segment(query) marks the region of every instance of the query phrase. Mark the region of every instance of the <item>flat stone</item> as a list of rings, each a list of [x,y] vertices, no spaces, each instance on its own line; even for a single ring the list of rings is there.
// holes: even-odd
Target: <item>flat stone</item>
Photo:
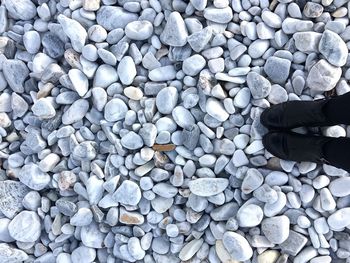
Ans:
[[[350,215],[350,208],[348,207],[344,208],[342,208],[338,210],[333,213],[328,217],[327,222],[330,228],[336,230],[341,229],[349,225]]]
[[[141,196],[141,192],[139,187],[135,182],[128,180],[124,180],[113,195],[113,197],[116,201],[121,203],[125,205],[136,205],[140,202]]]
[[[288,79],[291,65],[291,61],[289,60],[273,56],[267,59],[265,64],[264,66],[264,70],[268,77],[272,82],[280,84],[284,84],[287,80]]]
[[[234,259],[240,261],[244,261],[250,259],[253,255],[253,251],[247,240],[243,236],[239,234],[234,232],[229,231],[224,233],[223,238],[222,237],[223,244],[226,249],[232,257]]]
[[[201,55],[197,54],[196,54],[192,56],[188,58],[187,58],[183,61],[182,68],[183,71],[186,75],[193,76],[197,75],[205,66],[206,65],[206,61]]]
[[[217,100],[213,98],[209,98],[206,103],[206,110],[208,114],[217,120],[221,122],[223,122],[227,120],[229,116],[229,115],[222,104]]]
[[[132,131],[131,131],[124,135],[121,140],[121,144],[126,148],[131,150],[135,150],[141,148],[143,145],[143,141],[140,135],[139,135]]]
[[[38,165],[37,165],[33,163],[28,163],[22,167],[18,175],[18,179],[25,185],[34,190],[39,191],[43,189],[50,183],[51,179],[51,177],[46,173],[41,171],[41,170]]]
[[[70,70],[69,70],[68,74],[70,81],[71,81],[75,91],[82,97],[86,94],[89,88],[89,84],[88,79],[84,73],[78,69],[72,69]]]
[[[348,49],[345,43],[339,35],[329,30],[325,30],[322,35],[321,40],[320,38],[318,49],[319,47],[319,52],[326,58],[329,63],[335,66],[340,67],[345,65],[347,61],[348,53]]]
[[[3,73],[6,80],[8,84],[14,92],[20,93],[24,93],[24,88],[23,84],[25,80],[28,76],[29,75],[29,71],[26,65],[23,61],[19,60],[15,60],[9,59],[2,64]]]
[[[85,262],[89,262],[90,263],[94,261],[96,257],[96,250],[92,248],[87,247],[83,245],[82,245],[73,250],[69,258],[72,262],[73,263]],[[65,261],[61,262],[63,263]]]
[[[107,87],[115,82],[119,79],[118,76],[117,70],[113,66],[105,64],[99,66],[97,70],[93,81],[93,85],[96,87],[106,88]]]
[[[198,251],[201,247],[203,243],[204,242],[202,238],[200,239],[195,239],[187,243],[181,250],[179,254],[179,258],[184,261],[190,260]]]
[[[350,178],[348,177],[340,177],[330,182],[329,189],[333,196],[338,197],[342,197],[346,196],[350,194]]]
[[[172,116],[177,125],[183,128],[189,128],[193,125],[195,124],[195,120],[191,113],[186,109],[182,106],[176,106],[172,112]]]
[[[302,20],[288,17],[282,21],[282,29],[285,34],[293,34],[297,32],[311,31],[313,28],[314,24],[312,21]]]
[[[27,194],[29,190],[25,185],[20,182],[8,180],[4,180],[6,181],[0,181],[0,211],[7,217],[11,219],[20,211],[23,209],[22,203],[23,197]]]
[[[68,110],[63,113],[62,118],[62,123],[66,125],[68,125],[81,120],[84,118],[89,109],[89,103],[88,101],[83,99],[78,99],[80,100],[76,100],[68,109]]]
[[[23,38],[23,42],[24,46],[26,49],[30,54],[34,54],[38,53],[39,50],[41,45],[41,41],[40,34],[36,31],[28,31],[24,33]]]
[[[99,226],[94,221],[89,225],[81,227],[81,231],[80,235],[82,243],[86,246],[92,248],[102,248],[104,245],[104,240],[106,235],[100,231]]]
[[[56,111],[53,106],[51,101],[45,98],[41,98],[35,102],[32,108],[32,110],[34,114],[35,115],[42,119],[49,119],[55,116],[56,115]]]
[[[300,252],[307,242],[308,240],[306,237],[299,233],[292,230],[290,230],[288,238],[282,243],[278,245],[281,247],[282,253],[291,254],[289,255],[295,256]]]
[[[241,207],[238,211],[236,216],[240,227],[254,227],[260,224],[264,216],[263,211],[260,207],[254,204],[249,204]]]
[[[104,112],[104,117],[107,121],[111,122],[115,122],[124,119],[128,109],[127,105],[122,100],[118,98],[115,98],[111,100],[105,105]]]
[[[135,40],[145,40],[149,38],[152,35],[153,31],[153,24],[146,20],[141,20],[143,21],[135,21],[128,23],[128,24],[125,28],[125,35],[129,38]]]
[[[329,64],[326,60],[322,59],[316,63],[311,69],[308,75],[306,82],[308,86],[311,89],[324,92],[324,91],[328,91],[334,88],[338,82],[341,76],[342,71],[340,67],[336,67],[330,64]]]
[[[149,71],[149,75],[150,80],[158,82],[162,81],[166,81],[175,79],[177,71],[175,69],[173,65],[167,65],[169,66],[159,67]]]
[[[204,9],[203,14],[206,19],[211,21],[213,22],[225,24],[231,21],[233,17],[233,13],[231,7],[220,8],[208,7]]]
[[[160,36],[160,40],[165,44],[170,46],[179,47],[184,46],[187,42],[188,33],[187,30],[185,23],[180,13],[175,11],[176,12],[173,12],[168,16],[166,24]]]
[[[60,57],[63,56],[65,50],[64,43],[56,34],[52,33],[49,32],[44,35],[42,39],[42,44],[45,49],[46,52],[50,57],[55,58],[55,59]]]
[[[284,102],[288,100],[288,94],[286,90],[286,89],[281,86],[277,84],[275,84],[271,86],[271,91],[269,95],[268,96],[268,101],[273,104],[278,104]]]
[[[145,256],[146,253],[145,252],[142,248],[140,242],[140,240],[136,237],[131,237],[128,242],[128,250],[131,256],[137,260],[142,260]]]
[[[227,188],[228,184],[229,183],[227,179],[223,178],[201,178],[190,181],[188,184],[190,190],[193,194],[204,197],[216,195],[222,192]]]
[[[156,97],[156,105],[159,112],[163,114],[169,114],[172,112],[176,105],[178,100],[178,92],[176,88],[174,87],[166,87],[162,89],[158,93]]]
[[[144,222],[144,218],[140,213],[136,212],[129,212],[125,210],[125,209],[121,207],[120,209],[119,218],[120,223],[122,223],[128,225],[142,225]]]
[[[300,51],[308,54],[314,52],[318,52],[319,47],[319,43],[322,36],[322,34],[317,32],[307,31],[309,32],[296,32],[293,36],[294,41],[296,48]]]
[[[241,187],[242,192],[246,194],[249,194],[259,188],[262,184],[264,179],[262,175],[257,169],[252,168],[248,170],[243,180]]]
[[[129,12],[122,8],[123,7],[115,6],[103,6],[97,11],[96,15],[96,19],[97,23],[107,30],[111,31],[118,28],[123,28],[123,29],[131,22],[138,20],[138,16],[134,13]]]
[[[34,212],[30,211],[22,211],[17,215],[13,218],[8,227],[9,232],[11,236],[12,237],[16,240],[22,242],[33,242],[37,241],[40,237],[41,231],[41,224],[39,216]]]
[[[122,58],[122,59],[118,65],[118,66],[117,70],[120,81],[125,85],[130,85],[133,81],[137,73],[136,74],[136,69],[134,61],[130,56],[126,56]]]
[[[284,215],[280,216],[279,216],[268,218],[266,218],[262,221],[261,226],[262,231],[266,237],[269,241],[275,244],[280,244],[287,240],[287,239],[289,235],[289,229],[290,221],[288,217]]]
[[[197,52],[201,52],[203,50],[210,40],[212,36],[212,28],[208,26],[208,27],[205,28],[201,30],[190,35],[187,39],[188,42],[193,50]]]
[[[264,98],[268,96],[271,90],[271,85],[269,81],[267,79],[255,72],[250,72],[247,76],[247,84],[249,88],[254,99],[260,99]]]

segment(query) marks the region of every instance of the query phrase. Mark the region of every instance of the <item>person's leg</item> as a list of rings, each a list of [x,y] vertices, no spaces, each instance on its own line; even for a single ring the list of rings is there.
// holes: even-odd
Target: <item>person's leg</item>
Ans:
[[[316,127],[317,126],[330,126],[338,124],[350,124],[350,92],[339,96],[312,101],[290,101],[274,105],[264,110],[260,117],[260,120],[263,125],[270,129],[284,130],[291,129],[302,126]]]
[[[305,161],[313,162],[321,164],[325,163],[346,170],[350,172],[350,138],[337,138],[321,136],[313,136],[295,133],[293,132],[270,132],[263,136],[263,144],[267,151],[280,159],[289,160],[300,162]]]
[[[324,107],[323,110],[327,118],[328,119],[339,124],[350,124],[350,92],[349,92],[342,95],[335,97],[334,97],[327,102]]]
[[[326,143],[323,149],[325,158],[326,159],[334,166],[341,168],[345,170],[350,171],[350,138],[346,138],[342,137],[340,138],[336,138]]]

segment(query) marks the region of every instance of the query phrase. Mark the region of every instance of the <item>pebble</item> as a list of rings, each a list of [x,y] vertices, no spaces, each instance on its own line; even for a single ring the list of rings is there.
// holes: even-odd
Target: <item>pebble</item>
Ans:
[[[31,189],[39,191],[43,189],[50,183],[51,179],[49,175],[41,170],[38,165],[37,165],[33,163],[29,163],[29,164],[24,165],[21,169],[18,175],[18,177],[20,181]]]
[[[136,69],[135,64],[133,60],[130,56],[127,56],[123,57],[118,66],[117,71],[120,81],[125,85],[130,85],[133,81],[137,73],[136,74]]]
[[[191,113],[188,110],[181,106],[178,106],[173,109],[172,114],[173,119],[176,123],[179,126],[185,129],[189,128],[193,125],[195,124],[195,120]]]
[[[194,239],[185,245],[181,250],[179,254],[179,258],[184,261],[189,260],[196,254],[201,247],[203,243],[203,239]]]
[[[68,109],[68,110],[63,113],[62,118],[62,123],[66,125],[72,124],[80,120],[85,116],[89,109],[89,102],[83,99],[77,99]]]
[[[140,240],[136,237],[131,237],[128,242],[128,250],[131,256],[137,260],[142,260],[145,256],[146,253],[145,252],[142,248],[140,242]]]
[[[341,68],[333,66],[323,59],[322,59],[316,63],[311,69],[308,75],[306,82],[308,86],[311,90],[312,89],[316,91],[326,91],[330,90],[334,88],[338,82],[341,76]]]
[[[310,32],[296,32],[293,36],[294,41],[296,48],[302,52],[307,53],[318,52],[320,40],[321,40],[322,35],[321,33],[309,31]]]
[[[349,221],[348,221],[350,217],[350,208],[341,208],[333,213],[328,217],[327,222],[330,228],[336,230],[342,229],[343,228],[347,226]]]
[[[172,112],[176,105],[178,100],[178,92],[176,88],[174,87],[166,87],[159,91],[156,97],[156,105],[159,112],[163,114],[169,114]]]
[[[339,67],[344,66],[347,60],[348,54],[348,49],[345,43],[339,35],[329,30],[325,30],[323,33],[321,38],[319,42],[319,51],[326,59],[329,63],[337,67]]]
[[[22,211],[12,219],[8,226],[8,230],[11,237],[18,241],[23,242],[34,242],[38,240],[40,236],[41,232],[41,224],[39,216],[34,212],[30,211]]]
[[[123,29],[131,22],[138,20],[138,18],[137,14],[136,14],[129,12],[118,6],[102,6],[96,13],[96,22],[108,31],[112,31],[114,29],[123,28]]]
[[[128,180],[124,180],[113,195],[113,197],[116,201],[126,205],[136,205],[140,202],[141,198],[141,192],[139,187],[135,182]]]
[[[229,115],[221,103],[217,100],[213,98],[209,98],[206,103],[206,110],[208,114],[217,120],[221,122],[225,121],[228,119]]]
[[[121,142],[122,145],[126,148],[131,150],[135,150],[141,148],[143,145],[143,141],[140,135],[139,135],[132,131],[131,131],[126,134],[126,135],[122,137]]]
[[[271,86],[271,90],[269,95],[268,96],[268,101],[273,104],[277,104],[285,102],[288,100],[288,94],[286,90],[286,89],[281,86],[277,84],[275,84]]]
[[[280,244],[287,240],[287,239],[289,235],[289,231],[290,221],[288,217],[284,215],[280,216],[277,216],[269,218],[265,218],[261,223],[261,229],[264,234],[269,241],[275,244]]]
[[[284,84],[287,80],[289,76],[290,71],[291,63],[289,60],[273,56],[267,59],[265,64],[264,66],[264,70],[270,80],[275,83],[280,84]]]
[[[311,2],[307,2],[305,5],[304,10],[303,8],[303,13],[306,17],[313,18],[319,17],[323,12],[324,7],[320,4]]]
[[[212,196],[216,195],[222,192],[227,188],[228,184],[228,180],[224,178],[198,178],[200,179],[196,179],[189,182],[189,188],[192,193],[196,195],[205,197]]]
[[[233,259],[240,261],[244,261],[249,259],[253,256],[253,252],[251,247],[246,239],[241,235],[237,233],[229,231],[225,232],[222,239],[223,243],[224,246]]]
[[[256,169],[255,168],[251,168],[250,170],[249,168],[243,180],[241,187],[242,192],[246,194],[249,194],[259,188],[263,183],[264,178],[263,177],[261,173]]]
[[[4,0],[4,5],[11,16],[12,17],[16,19],[23,20],[30,20],[34,18],[37,14],[36,6],[35,5],[32,1],[28,0],[24,0],[19,2],[15,0],[6,0],[5,2]]]
[[[349,186],[350,182],[350,178],[346,177],[341,177],[331,181],[331,183],[329,185],[329,189],[333,196],[338,197],[342,197],[346,196],[350,194],[348,186]]]
[[[187,40],[192,49],[196,52],[201,52],[206,46],[210,40],[212,36],[212,28],[209,26],[205,28],[188,36]]]
[[[188,32],[184,21],[182,17],[179,12],[174,11],[168,16],[166,24],[160,36],[160,40],[165,44],[170,46],[179,47],[184,46],[187,42]]]
[[[41,45],[41,41],[40,34],[36,31],[28,31],[24,33],[23,38],[23,42],[24,46],[26,49],[30,54],[34,54],[38,53],[39,50]]]
[[[93,85],[96,87],[106,88],[110,85],[115,82],[119,79],[118,76],[117,70],[113,67],[111,65],[103,64],[97,68],[93,82]]]
[[[269,94],[271,90],[271,85],[269,81],[267,79],[255,72],[250,72],[247,76],[247,83],[253,98],[256,99],[260,99],[264,98],[269,95]]]
[[[72,253],[69,259],[66,260],[71,260],[72,263],[77,263],[82,261],[83,260],[90,263],[94,261],[96,257],[96,251],[95,249],[84,246],[80,246],[78,247],[72,251]]]
[[[254,204],[247,204],[249,205],[242,206],[238,211],[236,216],[240,227],[253,227],[258,226],[261,222],[264,216],[263,211],[260,207]]]
[[[183,61],[182,68],[183,71],[186,75],[193,76],[197,75],[205,66],[206,65],[206,61],[201,55],[197,54],[187,58]]]
[[[216,23],[220,23],[222,24],[230,22],[233,17],[233,13],[231,8],[230,7],[220,8],[208,7],[204,9],[203,14],[206,19]]]
[[[153,31],[153,24],[146,20],[142,20],[144,21],[135,21],[128,23],[128,24],[125,28],[125,35],[129,38],[135,40],[145,40],[149,38],[152,35]]]
[[[24,91],[24,87],[23,85],[25,80],[28,76],[29,75],[29,71],[26,65],[23,61],[10,59],[5,61],[2,65],[3,73],[6,80],[8,84],[14,92],[21,93],[25,92]]]
[[[0,243],[0,261],[5,262],[22,262],[28,260],[29,257],[28,256],[25,252],[19,249],[14,248],[11,246],[5,243]]]
[[[29,190],[25,185],[20,182],[8,180],[4,180],[6,181],[0,181],[0,210],[2,214],[11,219],[19,212],[21,211],[23,207],[22,204],[22,200]]]
[[[63,14],[59,14],[57,18],[58,21],[61,25],[64,32],[69,38],[71,41],[73,49],[78,52],[82,52],[82,48],[83,48],[86,42],[87,38],[87,33],[84,27],[78,22],[63,15]]]
[[[128,108],[126,104],[122,100],[118,98],[115,98],[107,102],[104,109],[104,117],[107,121],[111,122],[115,122],[124,119],[128,110]]]

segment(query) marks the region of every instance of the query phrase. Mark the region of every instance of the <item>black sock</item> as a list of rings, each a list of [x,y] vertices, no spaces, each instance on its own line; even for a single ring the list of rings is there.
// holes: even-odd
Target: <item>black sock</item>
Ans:
[[[331,140],[325,144],[323,149],[324,155],[326,160],[330,162],[331,165],[345,170],[350,172],[350,138],[340,137],[342,138],[335,138]]]
[[[335,123],[344,124],[350,125],[350,92],[341,95],[333,98],[328,101],[327,102],[324,107],[323,110],[328,120],[329,120]]]

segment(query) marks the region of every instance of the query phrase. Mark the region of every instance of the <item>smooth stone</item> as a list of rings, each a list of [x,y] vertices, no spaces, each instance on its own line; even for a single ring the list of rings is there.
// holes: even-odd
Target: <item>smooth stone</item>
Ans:
[[[241,187],[242,192],[246,194],[249,194],[259,188],[263,183],[264,178],[263,178],[262,174],[256,169],[252,168],[250,170],[249,168],[243,180]]]
[[[88,208],[83,207],[79,209],[76,214],[73,215],[70,219],[70,224],[73,226],[79,226],[79,227],[88,225],[92,222],[93,218],[93,216],[92,211]]]
[[[347,61],[348,54],[348,50],[347,46],[340,36],[332,31],[326,29],[323,33],[318,46],[319,50],[320,53],[326,58],[329,63],[335,66],[340,67],[345,65]]]
[[[33,19],[37,14],[36,6],[35,5],[32,1],[28,0],[23,0],[19,1],[15,0],[5,0],[3,3],[7,10],[11,16],[12,17],[19,20],[24,20],[24,21]]]
[[[227,251],[228,251],[232,258],[238,261],[242,261],[249,260],[253,255],[253,251],[250,245],[246,239],[246,238],[239,234],[234,232],[228,231],[226,232],[225,232],[222,238],[223,244]]]
[[[176,123],[179,126],[185,129],[187,129],[191,127],[191,126],[195,124],[195,120],[191,113],[186,109],[182,106],[178,106],[173,109],[172,114],[173,119]]]
[[[282,243],[278,245],[281,247],[282,253],[286,253],[292,255],[292,256],[296,256],[302,249],[308,241],[308,239],[303,235],[299,233],[292,230],[290,230],[288,238]]]
[[[24,184],[30,188],[34,190],[39,191],[43,189],[50,183],[51,179],[51,177],[46,173],[42,171],[41,170],[38,165],[37,165],[33,163],[28,163],[22,167],[18,175],[18,179]]]
[[[150,80],[158,82],[162,81],[166,81],[175,79],[177,71],[175,69],[173,65],[169,65],[167,66],[159,67],[149,71],[149,75]]]
[[[311,31],[313,28],[314,24],[312,21],[302,20],[288,17],[282,21],[282,29],[285,34],[293,34],[297,32]]]
[[[99,226],[93,221],[90,225],[84,226],[81,228],[80,237],[83,244],[88,247],[93,248],[102,248],[104,245],[104,240],[106,235],[100,231]]]
[[[269,95],[269,94],[271,90],[271,85],[269,81],[267,79],[255,72],[250,72],[247,76],[247,84],[254,99],[262,99]]]
[[[23,251],[19,249],[17,249],[5,243],[0,243],[0,262],[12,263],[21,262],[25,262],[29,258],[27,254]]]
[[[22,203],[23,197],[28,193],[29,189],[25,185],[20,182],[16,181],[6,180],[4,181],[0,181],[0,210],[2,214],[11,219],[12,218],[19,212],[23,209]]]
[[[97,11],[96,15],[96,19],[97,23],[107,30],[111,31],[118,28],[123,28],[123,29],[131,22],[138,20],[138,16],[135,14],[127,11],[121,7],[117,6],[103,6]]]
[[[156,97],[156,105],[159,112],[163,114],[169,114],[172,112],[176,105],[178,100],[178,92],[176,88],[174,87],[165,87],[159,91]]]
[[[238,211],[236,217],[238,221],[240,227],[254,227],[260,224],[264,216],[263,211],[260,207],[254,204],[249,204],[241,207]]]
[[[291,61],[289,60],[273,56],[267,59],[265,64],[264,66],[264,70],[267,75],[272,82],[280,84],[284,84],[287,80],[288,79],[291,65]]]
[[[78,69],[70,69],[68,73],[69,78],[72,83],[74,90],[82,97],[86,94],[89,88],[89,84],[88,79],[84,73]]]
[[[204,197],[213,196],[218,194],[224,191],[227,187],[229,182],[226,178],[201,178],[190,181],[188,184],[190,190],[193,194]]]
[[[197,75],[205,66],[206,65],[206,61],[201,55],[197,54],[187,58],[183,61],[182,68],[183,71],[186,75],[193,76]]]
[[[9,59],[2,63],[2,68],[4,76],[8,84],[14,92],[20,93],[24,93],[24,88],[23,84],[25,80],[28,76],[29,75],[29,71],[26,65],[23,61],[19,60]]]
[[[350,208],[348,207],[344,208],[342,208],[338,210],[333,213],[328,217],[327,222],[330,228],[334,230],[338,230],[343,228],[349,225],[350,215]]]
[[[245,87],[239,90],[239,91],[234,98],[234,106],[244,109],[250,103],[251,95],[249,88]]]
[[[322,5],[317,3],[311,2],[307,2],[305,5],[304,10],[303,8],[303,13],[306,17],[311,18],[316,18],[320,16],[323,12],[324,9]]]
[[[271,86],[271,90],[270,93],[267,98],[270,103],[274,104],[278,104],[284,102],[286,102],[288,99],[288,94],[286,90],[286,89],[281,86],[277,84],[275,84]]]
[[[308,87],[316,91],[328,91],[334,88],[338,82],[341,76],[342,71],[340,67],[336,67],[330,64],[325,60],[321,59],[313,66],[309,72],[306,82]]]
[[[131,256],[137,260],[142,260],[145,256],[146,252],[142,249],[140,241],[137,237],[131,237],[128,241],[128,250]]]
[[[282,24],[282,20],[280,16],[278,14],[274,13],[269,10],[264,10],[261,15],[262,20],[269,26],[273,28],[281,28]]]
[[[37,241],[40,237],[41,233],[41,224],[39,216],[34,212],[30,211],[22,211],[17,215],[13,218],[8,227],[9,232],[12,238],[13,238],[18,241],[23,242],[33,242]]]
[[[211,21],[217,23],[225,24],[231,21],[233,17],[233,13],[231,7],[220,8],[208,7],[204,9],[203,14],[206,19]]]
[[[63,56],[65,50],[64,43],[56,34],[51,33],[47,33],[43,36],[42,40],[42,44],[45,49],[46,53],[51,57],[55,59],[60,57]]]
[[[128,110],[128,108],[124,101],[118,98],[115,98],[111,100],[105,105],[104,112],[104,117],[107,121],[111,122],[115,122],[124,119],[126,114]]]
[[[275,244],[280,244],[287,240],[289,233],[290,221],[288,217],[284,215],[280,216],[277,216],[269,218],[265,218],[261,223],[261,227],[262,231],[266,237],[269,241]]]
[[[11,221],[10,219],[6,218],[1,218],[0,221],[0,241],[3,242],[9,243],[15,241],[10,235],[8,230],[8,226]]]
[[[135,182],[128,180],[124,180],[113,195],[113,197],[116,201],[126,205],[136,205],[140,202],[141,198],[141,192],[139,187]]]
[[[179,254],[179,258],[184,261],[190,260],[198,251],[201,247],[203,243],[204,242],[202,238],[200,239],[195,239],[187,243],[181,250]]]
[[[125,35],[129,38],[135,40],[145,40],[152,36],[153,30],[153,25],[149,21],[145,20],[142,21],[135,21],[128,23],[128,24],[125,28]]]
[[[117,70],[120,81],[125,85],[130,85],[133,81],[137,73],[134,61],[131,56],[124,56],[120,62],[119,62]]]
[[[257,39],[249,45],[248,52],[249,56],[254,59],[261,58],[266,51],[269,48],[270,44],[269,40],[267,40]]]
[[[320,39],[321,39],[322,35],[321,33],[315,32],[309,31],[311,32],[296,32],[293,36],[294,41],[296,48],[300,51],[308,54],[314,52],[318,52]]]
[[[184,46],[187,42],[188,32],[184,21],[180,13],[176,11],[174,11],[168,16],[166,24],[160,36],[160,40],[165,44],[170,46],[179,47]]]
[[[139,135],[132,131],[131,131],[124,135],[121,140],[121,144],[126,148],[131,150],[135,150],[141,148],[143,145],[143,141],[140,135]]]
[[[229,115],[221,103],[217,100],[213,98],[209,98],[206,103],[206,112],[211,116],[217,120],[221,122],[223,122],[227,120],[229,116]]]
[[[119,216],[119,222],[123,224],[130,225],[142,225],[144,222],[144,216],[137,212],[130,212],[121,207],[120,209]]]
[[[338,197],[342,197],[346,196],[350,194],[350,178],[348,177],[341,177],[331,181],[331,183],[329,185],[329,189],[333,196]]]
[[[71,19],[67,17],[62,14],[59,14],[57,18],[58,21],[61,25],[64,32],[68,37],[71,41],[72,46],[74,50],[80,53],[81,53],[87,39],[87,33],[85,29],[78,21]]]
[[[131,86],[124,88],[124,92],[125,96],[132,100],[137,100],[137,101],[141,100],[142,96],[143,98],[143,93],[141,89]]]
[[[23,38],[23,43],[26,50],[31,54],[36,54],[40,50],[41,42],[40,34],[36,31],[28,31],[24,33]]]
[[[105,64],[99,66],[97,70],[94,78],[93,85],[95,87],[107,88],[110,85],[114,83],[118,80],[118,75],[117,70],[113,66]]]
[[[66,125],[72,124],[83,119],[88,111],[89,109],[89,103],[88,101],[83,99],[78,99],[80,100],[77,100],[69,107],[67,111],[64,112],[62,116],[62,123]]]
[[[73,250],[71,254],[67,260],[71,260],[72,263],[74,263],[85,262],[90,263],[94,261],[96,257],[96,250],[92,248],[87,247],[82,245]],[[63,260],[62,263],[64,262]],[[60,261],[59,263],[61,263]]]
[[[195,32],[188,37],[187,40],[192,49],[196,52],[200,52],[203,50],[210,40],[212,36],[212,28],[209,26],[197,32]]]
[[[139,135],[142,137],[143,141],[146,146],[151,147],[154,145],[157,134],[157,129],[155,125],[150,123],[145,123],[139,131]]]

